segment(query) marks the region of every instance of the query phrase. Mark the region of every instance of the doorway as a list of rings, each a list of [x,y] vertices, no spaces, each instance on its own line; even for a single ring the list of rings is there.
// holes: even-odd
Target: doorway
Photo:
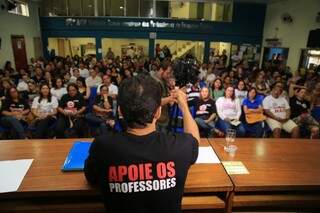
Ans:
[[[27,69],[28,65],[26,53],[25,41],[24,36],[20,35],[13,35],[11,36],[13,55],[14,53],[14,58],[16,70],[18,71],[21,69]]]

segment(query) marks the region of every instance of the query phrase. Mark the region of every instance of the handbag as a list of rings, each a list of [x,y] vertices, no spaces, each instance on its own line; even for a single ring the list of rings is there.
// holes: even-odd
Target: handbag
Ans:
[[[266,117],[263,113],[248,113],[250,114],[246,114],[245,117],[248,124],[251,124],[263,121],[267,118]]]

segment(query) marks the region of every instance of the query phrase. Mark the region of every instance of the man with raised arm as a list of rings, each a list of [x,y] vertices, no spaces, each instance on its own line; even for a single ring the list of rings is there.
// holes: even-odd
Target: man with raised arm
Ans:
[[[127,213],[125,212],[154,213],[170,213],[181,212],[181,201],[185,182],[189,167],[196,161],[198,154],[198,143],[200,139],[198,128],[190,113],[188,108],[186,95],[182,91],[177,89],[172,92],[175,99],[183,113],[184,133],[177,134],[160,132],[156,130],[156,123],[161,114],[161,86],[150,76],[142,74],[125,80],[120,86],[118,99],[121,113],[128,126],[127,132],[118,133],[110,132],[95,139],[90,148],[89,156],[85,164],[85,174],[88,181],[100,188],[103,195],[106,206],[108,212],[116,212]]]

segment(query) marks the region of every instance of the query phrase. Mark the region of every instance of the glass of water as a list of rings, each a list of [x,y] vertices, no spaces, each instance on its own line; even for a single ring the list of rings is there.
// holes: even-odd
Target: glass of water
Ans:
[[[232,152],[234,150],[235,152],[236,146],[234,144],[236,136],[236,130],[232,129],[227,129],[226,136],[226,146],[224,148],[226,152]]]

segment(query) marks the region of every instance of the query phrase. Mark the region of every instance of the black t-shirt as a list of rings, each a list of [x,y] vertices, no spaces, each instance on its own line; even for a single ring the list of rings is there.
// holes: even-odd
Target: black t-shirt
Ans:
[[[104,108],[104,99],[102,95],[97,95],[99,96],[96,96],[94,103],[94,105],[96,105],[102,108]],[[113,107],[113,101],[112,97],[108,96],[108,101],[111,107],[112,109]]]
[[[144,136],[136,136],[125,132],[117,133],[111,132],[106,135],[99,136],[95,139],[90,148],[89,156],[85,163],[85,174],[88,181],[98,185],[102,191],[108,212],[119,212],[124,213],[128,212],[151,213],[171,213],[180,212],[181,201],[185,182],[188,170],[191,164],[195,163],[198,155],[198,144],[195,138],[188,134],[167,134],[158,132],[154,132]]]
[[[64,94],[66,95],[63,95],[59,103],[59,107],[63,108],[61,109],[66,109],[72,111],[78,110],[85,106],[85,102],[83,96],[81,94],[75,95],[77,96],[72,97],[68,94]]]
[[[195,102],[196,112],[196,117],[200,117],[204,119],[208,119],[213,113],[216,113],[216,109],[215,102],[211,99],[206,100],[206,101],[199,99],[198,98]]]
[[[104,99],[102,95],[97,95],[99,96],[96,96],[94,103],[94,105],[99,106],[101,108],[105,109],[104,104]],[[109,104],[112,110],[113,107],[113,101],[112,97],[109,96],[107,97],[108,101]],[[103,116],[111,117],[112,115],[112,111],[108,113],[103,113]],[[101,113],[95,113],[100,116],[101,116]]]
[[[307,113],[310,108],[310,103],[308,101],[304,100],[302,100],[302,101],[298,99],[294,96],[295,97],[290,98],[291,117],[291,118],[295,118],[302,114],[303,113]]]
[[[21,112],[27,109],[30,109],[30,107],[27,101],[23,99],[19,99],[19,101],[17,102],[15,102],[10,99],[6,99],[4,100],[3,101],[1,111],[16,112]]]

